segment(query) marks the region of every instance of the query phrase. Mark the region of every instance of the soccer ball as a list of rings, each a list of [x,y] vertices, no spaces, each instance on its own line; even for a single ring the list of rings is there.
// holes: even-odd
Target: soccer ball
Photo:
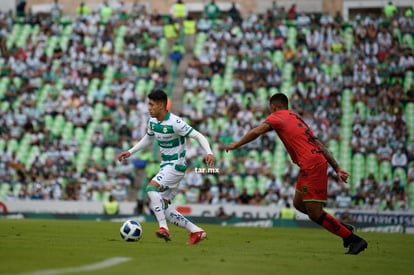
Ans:
[[[134,220],[126,220],[122,225],[120,229],[120,234],[122,239],[126,241],[131,242],[140,240],[143,234],[142,226],[141,225],[138,221]]]

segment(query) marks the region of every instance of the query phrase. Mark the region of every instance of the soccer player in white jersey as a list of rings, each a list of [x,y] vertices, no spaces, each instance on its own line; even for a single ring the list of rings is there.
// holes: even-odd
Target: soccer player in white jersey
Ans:
[[[206,153],[205,160],[206,164],[210,167],[214,167],[214,157],[207,139],[200,133],[185,122],[179,117],[171,113],[167,109],[167,103],[168,99],[166,93],[161,90],[154,90],[148,96],[148,107],[151,118],[149,119],[147,131],[144,137],[134,146],[128,150],[121,153],[117,156],[118,160],[122,161],[141,149],[152,144],[155,137],[159,146],[162,159],[159,172],[155,175],[149,183],[146,189],[150,202],[150,206],[154,213],[159,224],[159,228],[156,232],[157,236],[167,241],[171,241],[171,236],[168,229],[167,220],[172,223],[177,225],[190,231],[190,239],[188,244],[196,244],[206,237],[206,232],[201,228],[191,222],[175,209],[168,204],[178,192],[178,187],[185,174],[186,166],[186,162],[185,158],[186,150],[185,142],[187,137],[193,138],[197,140]]]

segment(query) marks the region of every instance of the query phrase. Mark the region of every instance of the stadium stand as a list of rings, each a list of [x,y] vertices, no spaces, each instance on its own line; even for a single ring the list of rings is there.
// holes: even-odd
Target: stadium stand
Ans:
[[[403,15],[393,19],[396,27],[390,27],[383,17],[366,17],[364,22],[356,21],[344,22],[325,15],[317,18],[309,14],[310,26],[299,25],[297,20],[291,20],[261,17],[244,18],[241,29],[226,16],[207,25],[219,25],[223,28],[198,31],[193,56],[200,63],[189,69],[185,81],[198,83],[188,86],[184,98],[202,94],[202,98],[212,90],[217,96],[214,103],[218,107],[223,99],[228,108],[211,115],[207,110],[208,106],[197,99],[190,103],[201,112],[210,126],[205,129],[217,129],[217,121],[223,117],[230,120],[224,128],[231,127],[229,138],[224,143],[220,133],[214,141],[221,147],[246,131],[246,125],[254,125],[265,117],[267,98],[275,92],[283,92],[295,100],[292,104],[301,114],[339,160],[342,166],[351,172],[350,189],[354,207],[362,207],[370,195],[371,183],[364,194],[364,199],[356,204],[356,193],[361,182],[371,176],[378,184],[385,176],[392,181],[400,179],[403,185],[410,186],[406,178],[408,166],[392,170],[391,156],[400,144],[404,147],[410,144],[412,133],[412,97],[407,92],[412,89],[413,49],[411,42],[412,32],[404,39],[400,36],[391,37],[391,44],[387,45],[390,34],[399,33],[398,22],[414,22]],[[266,159],[271,165],[279,181],[287,180],[292,186],[295,180],[286,166],[286,151],[277,143],[267,155],[258,154],[257,159]],[[227,166],[219,177],[233,179],[239,193],[245,188],[251,196],[258,184],[245,172]],[[384,191],[387,183],[382,182],[379,197],[383,200],[391,199],[398,210],[409,209],[407,197],[401,208],[401,201],[393,195],[394,190]],[[250,150],[257,148],[255,143],[241,155],[223,155],[225,164],[243,162]],[[335,103],[340,101],[340,109],[331,113],[323,108]],[[217,62],[224,64],[224,72],[214,73],[214,67]],[[393,86],[400,81],[403,75],[403,93]],[[369,26],[377,34],[369,38],[365,32]],[[270,174],[260,172],[258,178],[262,181],[269,178]],[[397,122],[399,108],[405,111],[401,122]],[[193,124],[197,124],[200,119],[194,120],[190,114],[183,112]],[[394,130],[402,128],[396,123],[407,124],[407,131]],[[381,140],[390,145],[383,149],[378,145]],[[184,100],[183,110],[190,109],[188,101]],[[339,134],[329,134],[332,128],[340,130]],[[206,67],[210,67],[210,75],[203,72]],[[281,69],[273,77],[274,68]],[[261,187],[262,195],[266,197],[265,189]],[[231,96],[226,96],[226,89],[230,91]],[[401,57],[400,52],[409,53]],[[278,77],[280,81],[269,81]],[[360,131],[361,137],[354,136]],[[370,47],[378,52],[372,53]],[[368,128],[374,129],[370,134]],[[212,131],[206,130],[207,135]]]
[[[180,203],[187,202],[236,204],[243,190],[258,203],[283,205],[291,201],[298,170],[290,161],[274,132],[250,144],[240,151],[228,153],[223,152],[224,145],[241,136],[251,126],[261,122],[267,114],[267,98],[278,91],[291,97],[291,107],[298,111],[340,162],[352,174],[348,189],[330,184],[329,206],[336,207],[336,196],[342,191],[353,200],[350,207],[367,209],[370,198],[375,196],[379,208],[392,205],[393,209],[403,211],[414,210],[414,148],[414,55],[413,29],[414,19],[403,14],[389,19],[382,16],[365,18],[346,22],[336,16],[307,14],[290,18],[275,10],[264,14],[250,14],[237,20],[224,13],[214,20],[203,17],[198,20],[193,50],[186,53],[191,56],[183,81],[184,92],[181,115],[208,136],[217,157],[220,173],[203,177],[200,186],[184,184]],[[171,96],[178,64],[166,67],[170,42],[165,36],[166,17],[141,10],[130,14],[113,12],[108,19],[97,13],[57,18],[32,14],[17,18],[0,14],[1,33],[0,82],[0,163],[0,199],[105,200],[111,193],[124,200],[137,198],[136,192],[157,169],[155,149],[139,155],[134,163],[117,163],[114,159],[117,152],[128,148],[144,134],[146,126],[146,95],[154,88],[166,88]],[[203,166],[198,157],[202,152],[190,142],[188,150],[190,169]],[[393,157],[399,147],[407,160],[401,164],[401,158]],[[183,36],[177,41],[182,44]]]

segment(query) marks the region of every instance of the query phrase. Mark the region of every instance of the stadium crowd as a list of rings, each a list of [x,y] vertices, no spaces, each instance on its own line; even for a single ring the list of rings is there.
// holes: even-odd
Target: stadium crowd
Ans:
[[[414,68],[414,18],[410,10],[390,14],[358,16],[346,23],[341,16],[297,13],[294,6],[288,8],[274,6],[263,14],[250,13],[242,16],[234,4],[229,12],[206,6],[205,14],[195,23],[197,28],[195,46],[183,80],[184,94],[181,115],[209,138],[218,161],[219,174],[200,174],[194,169],[203,166],[198,157],[202,151],[190,142],[187,151],[190,166],[175,203],[240,204],[260,205],[273,204],[283,206],[292,200],[298,170],[287,157],[274,133],[257,140],[239,152],[229,153],[223,152],[224,145],[242,136],[248,128],[261,122],[267,116],[267,97],[278,90],[290,96],[292,105],[352,175],[349,185],[341,186],[336,183],[334,173],[330,174],[328,207],[408,211],[413,209],[414,190],[411,186],[414,180],[414,86],[412,75]],[[165,66],[169,49],[164,30],[169,23],[165,16],[148,13],[144,7],[137,5],[129,12],[121,5],[113,8],[104,3],[99,11],[85,11],[85,7],[78,9],[75,18],[63,17],[58,6],[48,15],[27,13],[23,16],[14,16],[10,13],[0,13],[1,42],[0,123],[0,196],[6,200],[24,199],[85,200],[106,201],[111,193],[119,201],[135,199],[137,194],[131,194],[132,186],[143,179],[135,177],[139,170],[150,178],[158,168],[157,157],[150,151],[137,155],[138,161],[118,163],[114,154],[126,149],[145,133],[147,120],[146,93],[153,88],[166,88],[169,69]]]

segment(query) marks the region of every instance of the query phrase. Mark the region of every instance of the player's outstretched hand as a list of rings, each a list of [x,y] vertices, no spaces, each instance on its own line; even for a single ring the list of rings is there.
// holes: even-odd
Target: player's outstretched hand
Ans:
[[[347,180],[350,175],[348,172],[340,168],[339,170],[338,168],[337,175],[340,183],[344,182],[347,183]]]
[[[205,160],[206,164],[210,167],[214,167],[215,159],[214,161],[214,156],[211,154],[207,154],[205,158]]]
[[[130,157],[131,153],[129,151],[125,151],[121,153],[117,156],[117,159],[120,161],[122,161],[127,158]]]
[[[225,151],[227,152],[233,150],[237,148],[237,146],[236,142],[233,142],[229,144],[225,147]]]

